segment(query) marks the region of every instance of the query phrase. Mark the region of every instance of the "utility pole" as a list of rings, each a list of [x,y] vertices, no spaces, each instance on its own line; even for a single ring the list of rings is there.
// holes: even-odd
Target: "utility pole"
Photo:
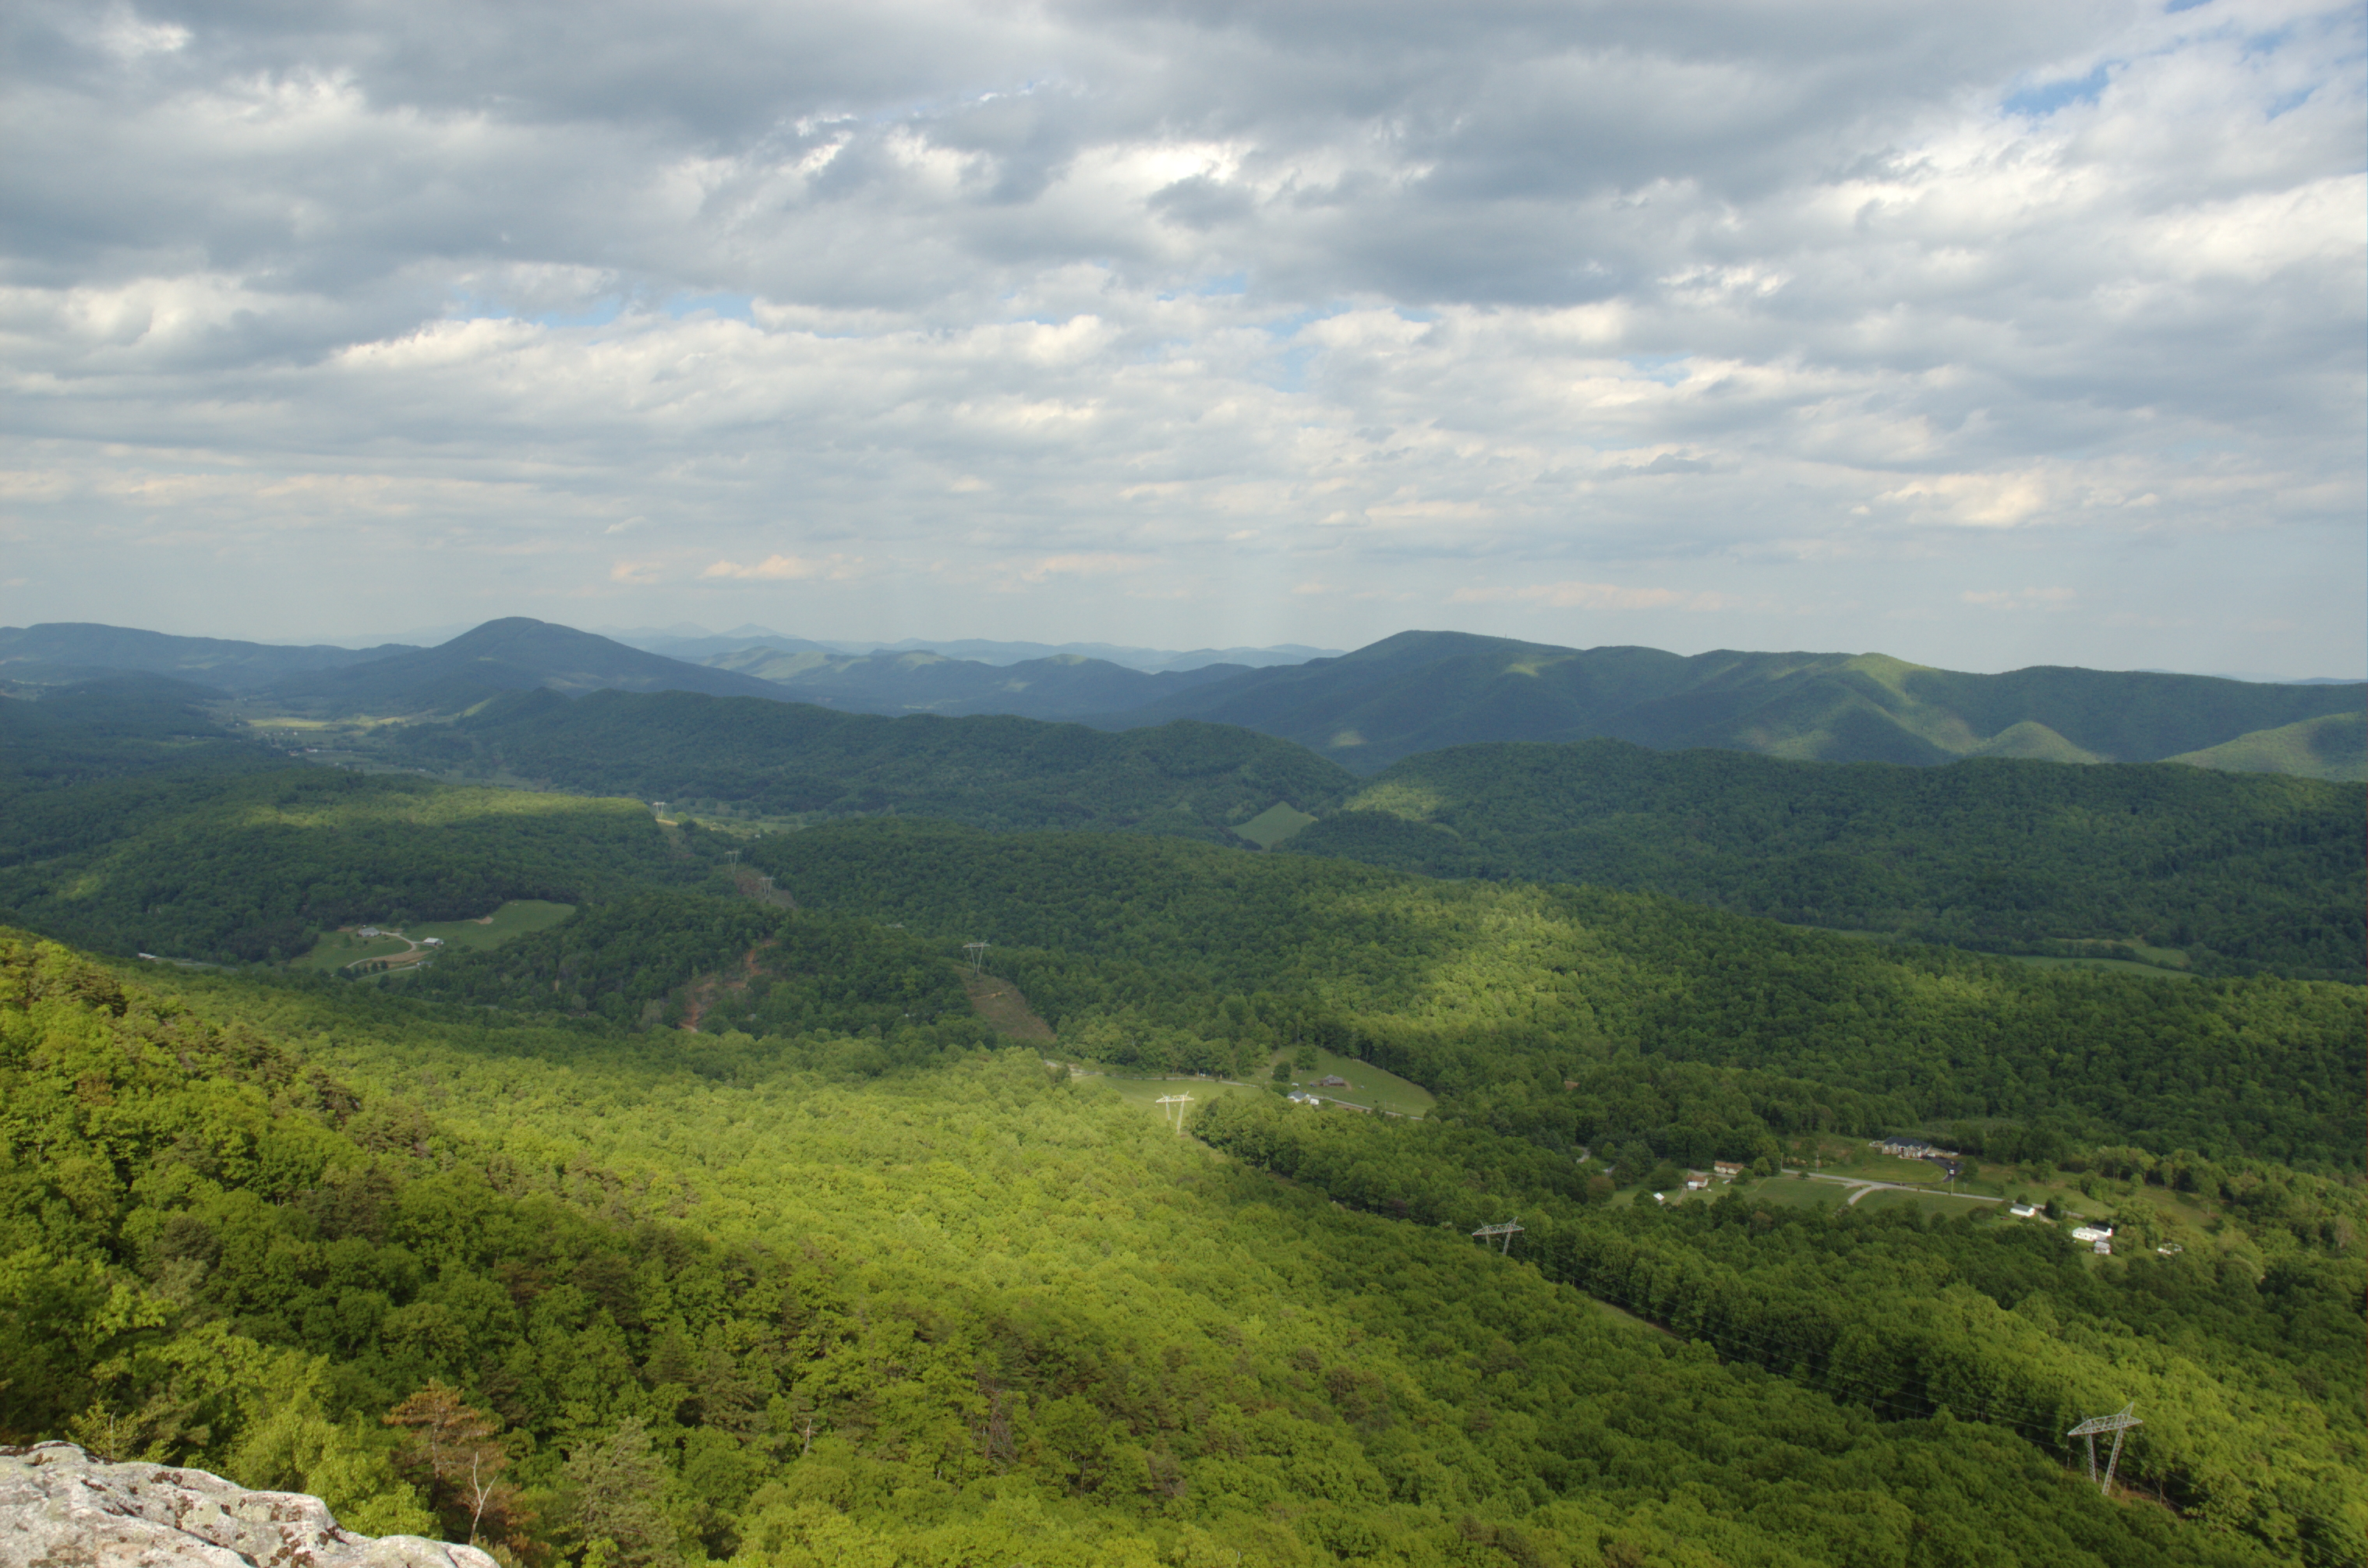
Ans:
[[[1471,1233],[1476,1239],[1501,1238],[1500,1253],[1508,1254],[1510,1242],[1513,1236],[1523,1232],[1525,1228],[1520,1226],[1516,1216],[1514,1221],[1499,1224],[1484,1226]]]
[[[976,975],[982,972],[984,955],[990,944],[983,940],[968,942],[963,945],[963,950],[970,956],[972,962],[972,972]]]
[[[1183,1123],[1185,1108],[1195,1098],[1188,1092],[1160,1097],[1154,1102],[1163,1108],[1163,1117],[1170,1114],[1165,1108],[1172,1106],[1176,1108],[1172,1114],[1178,1135],[1182,1137],[1184,1130]]]
[[[2066,1435],[2086,1437],[2089,1480],[2100,1483],[2101,1494],[2109,1495],[2113,1472],[2126,1431],[2143,1424],[2140,1418],[2134,1415],[2134,1402],[2116,1414],[2085,1420]],[[2098,1475],[2096,1461],[2096,1436],[2106,1431],[2113,1433],[2113,1441],[2101,1483]]]

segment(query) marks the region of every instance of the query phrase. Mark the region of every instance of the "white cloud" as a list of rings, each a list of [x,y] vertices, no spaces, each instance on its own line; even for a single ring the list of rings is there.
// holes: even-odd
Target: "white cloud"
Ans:
[[[2242,667],[2368,659],[2359,606],[2368,216],[2358,9],[2296,0],[2225,0],[2176,14],[2097,0],[1950,8],[1679,2],[1484,12],[1383,4],[1345,30],[1329,7],[1110,4],[999,10],[912,0],[872,7],[320,6],[280,14],[156,5],[97,12],[47,0],[11,17],[0,246],[0,536],[29,566],[0,619],[73,616],[231,631],[206,617],[331,606],[292,633],[604,601],[597,620],[676,620],[728,586],[829,635],[1047,631],[1132,641],[1347,641],[1485,608],[1488,629],[1574,641],[1613,614],[1626,641],[1869,644],[1869,619],[1915,604],[1913,657],[1980,665],[2000,659],[1992,597],[2058,581],[2094,614],[2056,619],[2048,657]]]
[[[860,574],[863,560],[836,554],[818,560],[774,553],[753,564],[746,565],[725,560],[717,560],[699,573],[700,579],[771,582],[790,582],[812,579],[844,581]]]

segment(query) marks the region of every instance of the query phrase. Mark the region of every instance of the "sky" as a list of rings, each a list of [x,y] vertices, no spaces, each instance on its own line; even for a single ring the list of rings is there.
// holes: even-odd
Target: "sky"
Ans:
[[[1754,0],[780,4],[330,0],[120,5],[13,0],[0,29],[0,624],[85,619],[217,636],[336,640],[519,614],[580,626],[760,625],[816,638],[986,637],[1169,647],[1296,642],[1350,648],[1406,628],[1450,628],[1573,645],[1872,651],[1970,671],[2045,663],[2323,676],[2368,675],[2368,69],[2357,3]]]

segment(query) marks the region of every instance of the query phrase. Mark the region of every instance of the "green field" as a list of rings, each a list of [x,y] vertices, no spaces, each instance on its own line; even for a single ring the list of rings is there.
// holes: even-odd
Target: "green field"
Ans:
[[[2015,962],[2042,968],[2109,971],[2165,979],[2192,979],[2196,977],[2191,972],[2128,960],[2055,957],[2029,955],[2009,955]]]
[[[1929,1194],[1887,1189],[1870,1192],[1854,1206],[1859,1209],[1870,1210],[1914,1207],[1928,1215],[1935,1213],[1948,1217],[1987,1210],[2002,1211],[2003,1206],[1998,1202],[1951,1194],[1934,1193]]]
[[[1366,1062],[1319,1050],[1315,1068],[1293,1070],[1293,1084],[1327,1097],[1409,1117],[1428,1116],[1434,1096],[1414,1084]],[[1315,1081],[1329,1074],[1348,1079],[1349,1088],[1315,1088]]]
[[[1316,821],[1315,817],[1283,802],[1280,801],[1233,829],[1235,834],[1264,849],[1270,849]]]
[[[504,903],[490,915],[469,921],[422,924],[405,927],[405,934],[416,939],[432,937],[440,938],[448,947],[474,950],[493,948],[513,937],[553,926],[573,914],[575,905],[539,900],[521,900]]]
[[[1923,1187],[1941,1186],[1944,1172],[1932,1162],[1897,1158],[1861,1147],[1838,1165],[1827,1163],[1827,1174],[1837,1174],[1859,1180]]]
[[[1157,1106],[1155,1102],[1164,1096],[1190,1093],[1194,1102],[1187,1108],[1188,1114],[1213,1099],[1236,1096],[1258,1097],[1268,1092],[1253,1085],[1188,1076],[1151,1079],[1110,1076],[1106,1069],[1082,1065],[1073,1071],[1107,1088],[1130,1104],[1161,1115],[1169,1114],[1169,1108]]]
[[[432,937],[450,950],[484,950],[517,937],[552,927],[574,913],[574,905],[538,900],[507,901],[488,915],[473,920],[424,923],[401,926],[399,933],[365,939],[346,929],[324,934],[310,951],[290,961],[290,967],[334,971],[362,960],[407,957],[419,950],[418,945]],[[395,933],[397,928],[386,926],[381,931]]]
[[[1768,1178],[1749,1184],[1738,1184],[1735,1190],[1741,1196],[1759,1204],[1780,1204],[1789,1207],[1823,1210],[1835,1208],[1846,1200],[1851,1189],[1835,1182],[1799,1178],[1786,1176]]]

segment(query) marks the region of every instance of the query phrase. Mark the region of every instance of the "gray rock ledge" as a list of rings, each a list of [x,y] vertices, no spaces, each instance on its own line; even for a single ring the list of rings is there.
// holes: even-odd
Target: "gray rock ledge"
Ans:
[[[250,1491],[203,1471],[153,1464],[100,1462],[68,1442],[47,1442],[28,1448],[0,1447],[0,1568],[497,1568],[492,1557],[474,1548],[406,1536],[366,1538],[341,1528],[321,1499],[299,1494]]]

